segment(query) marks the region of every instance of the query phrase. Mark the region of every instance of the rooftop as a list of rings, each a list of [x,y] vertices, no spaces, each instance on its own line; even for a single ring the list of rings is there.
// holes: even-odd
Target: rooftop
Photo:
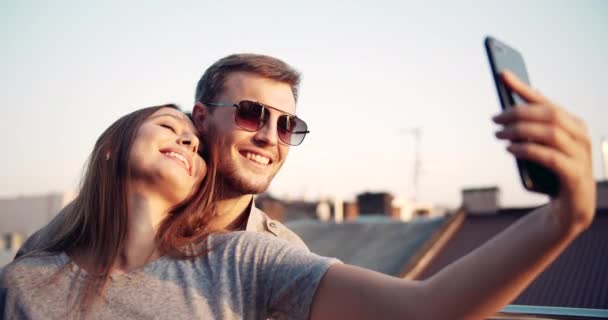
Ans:
[[[348,222],[340,224],[309,220],[296,221],[288,224],[291,229],[300,236],[313,252],[325,256],[337,257],[345,263],[352,264],[387,274],[398,276],[408,272],[408,263],[415,257],[441,228],[448,219],[447,217],[423,219],[412,222],[398,222],[378,216],[373,218],[365,218],[352,222]]]
[[[499,210],[490,214],[471,214],[462,209],[446,217],[440,218],[415,220],[407,223],[393,221],[386,219],[368,219],[340,224],[311,221],[302,221],[288,225],[309,245],[313,252],[326,256],[336,257],[347,263],[375,270],[383,273],[408,279],[426,279],[452,262],[472,251],[534,208],[512,208]],[[600,310],[608,319],[608,243],[608,209],[598,209],[593,224],[570,245],[562,255],[525,290],[512,304],[523,306],[585,309],[592,310]]]

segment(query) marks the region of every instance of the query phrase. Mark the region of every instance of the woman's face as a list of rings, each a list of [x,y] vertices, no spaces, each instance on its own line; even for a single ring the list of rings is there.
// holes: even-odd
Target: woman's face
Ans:
[[[180,111],[172,108],[162,108],[147,118],[137,131],[130,155],[131,178],[130,183],[132,188],[141,191],[145,190],[156,192],[168,199],[174,206],[188,197],[203,179],[207,169],[206,164],[199,154],[199,143],[196,130],[192,123],[186,115]]]

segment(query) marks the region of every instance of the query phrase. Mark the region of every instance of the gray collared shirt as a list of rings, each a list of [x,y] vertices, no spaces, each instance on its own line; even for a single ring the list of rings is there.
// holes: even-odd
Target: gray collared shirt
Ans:
[[[249,231],[267,233],[287,241],[292,244],[310,251],[307,246],[299,236],[285,226],[280,222],[269,217],[255,205],[253,198],[249,206],[250,210],[246,226],[245,231]]]

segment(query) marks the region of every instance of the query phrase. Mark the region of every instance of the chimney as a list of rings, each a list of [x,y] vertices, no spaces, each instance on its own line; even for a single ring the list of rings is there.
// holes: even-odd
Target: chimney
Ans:
[[[388,217],[392,217],[392,204],[394,197],[393,195],[387,192],[378,192],[374,193],[370,192],[365,192],[356,196],[359,210],[359,215],[384,215]]]
[[[334,199],[334,221],[337,223],[342,223],[344,219],[344,207],[342,198],[336,196]]]
[[[346,201],[348,202],[344,202],[344,216],[345,220],[349,221],[353,221],[357,220],[359,213],[358,206],[356,202],[350,201]]]
[[[317,204],[316,211],[317,218],[322,221],[328,221],[331,217],[331,209],[330,205],[327,200],[322,200]]]
[[[466,211],[471,214],[494,214],[498,212],[499,206],[499,187],[488,187],[486,188],[471,188],[462,190],[462,202]]]

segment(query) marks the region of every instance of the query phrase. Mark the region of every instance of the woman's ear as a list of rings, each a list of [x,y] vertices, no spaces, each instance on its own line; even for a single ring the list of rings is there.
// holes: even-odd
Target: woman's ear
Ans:
[[[106,161],[110,160],[111,156],[111,151],[109,150],[107,151],[106,151],[105,155],[105,159]]]

